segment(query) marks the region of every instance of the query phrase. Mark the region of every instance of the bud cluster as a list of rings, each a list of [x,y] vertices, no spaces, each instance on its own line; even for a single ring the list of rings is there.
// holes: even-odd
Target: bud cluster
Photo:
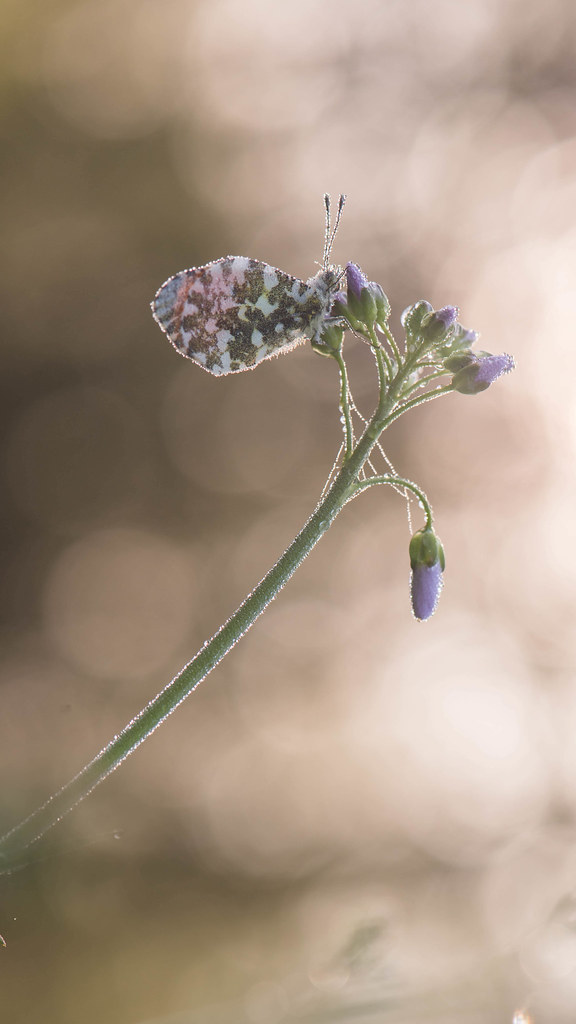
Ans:
[[[498,377],[514,368],[512,356],[471,350],[478,339],[478,333],[465,327],[458,322],[459,309],[450,304],[435,310],[430,302],[421,299],[406,308],[400,317],[406,338],[403,350],[398,346],[389,328],[390,304],[381,286],[369,280],[357,264],[348,262],[345,272],[345,287],[336,294],[320,338],[313,347],[324,354],[335,356],[339,362],[341,374],[345,374],[341,350],[345,331],[349,328],[369,341],[377,356],[380,388],[380,408],[386,410],[379,426],[380,430],[397,415],[435,396],[452,390],[470,396],[487,389]],[[402,480],[402,486],[413,490],[426,514],[426,526],[413,535],[409,549],[411,572],[411,602],[415,618],[421,621],[428,619],[435,611],[442,587],[445,562],[443,547],[432,528],[432,512],[427,500],[417,486]],[[346,454],[352,452],[354,433],[348,402],[348,384],[344,375],[341,405],[346,436]],[[393,482],[386,473],[378,482]],[[445,375],[450,375],[449,384],[439,381]]]
[[[346,267],[346,279],[347,291],[337,293],[331,311],[331,316],[345,319],[353,330],[363,333],[363,328],[373,328],[375,324],[384,329],[389,318],[391,309],[389,301],[381,286],[375,282],[370,282],[358,265],[349,262]]]
[[[404,311],[401,318],[406,334],[408,351],[414,352],[425,349],[439,370],[453,374],[450,388],[463,394],[476,394],[488,388],[498,377],[514,369],[514,359],[508,354],[494,355],[484,351],[472,352],[471,347],[478,339],[477,332],[467,329],[457,321],[458,309],[453,306],[447,306],[435,311],[427,300],[419,300]]]

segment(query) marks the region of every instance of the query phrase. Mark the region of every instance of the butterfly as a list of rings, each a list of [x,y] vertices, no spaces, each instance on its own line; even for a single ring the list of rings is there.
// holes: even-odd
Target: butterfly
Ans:
[[[322,270],[305,282],[262,261],[240,256],[227,256],[199,267],[184,270],[169,278],[158,290],[151,305],[153,316],[178,352],[214,375],[223,375],[251,369],[263,360],[288,351],[305,340],[318,341],[343,275],[340,268],[329,265],[330,254],[346,197],[341,195],[334,229],[330,223],[330,198],[326,195],[324,199],[326,211],[326,228]]]

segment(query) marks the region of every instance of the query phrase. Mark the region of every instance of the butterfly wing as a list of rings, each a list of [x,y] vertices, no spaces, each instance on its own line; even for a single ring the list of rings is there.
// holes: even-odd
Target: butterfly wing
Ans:
[[[263,262],[245,257],[228,256],[203,266],[185,270],[168,279],[158,291],[151,305],[154,317],[177,350],[213,374],[219,375],[251,369],[262,360],[274,356],[315,335],[319,324],[326,314],[331,297],[328,289],[318,284],[319,274],[306,283]]]

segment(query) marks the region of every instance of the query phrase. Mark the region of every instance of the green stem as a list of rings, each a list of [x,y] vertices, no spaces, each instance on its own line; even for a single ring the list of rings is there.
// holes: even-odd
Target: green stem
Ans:
[[[340,410],[343,418],[343,422],[345,438],[345,453],[344,457],[345,461],[350,457],[353,445],[353,431],[349,400],[349,389],[347,369],[341,352],[334,352],[333,355],[338,364],[340,377]]]
[[[403,391],[402,398],[405,399],[411,394],[427,385],[434,380],[447,375],[447,371],[443,368],[419,378],[415,383],[406,387]],[[431,366],[436,364],[427,364]]]
[[[401,354],[398,346],[390,328],[385,324],[382,329],[387,339],[397,363],[398,367],[401,364],[402,360]]]
[[[354,492],[358,482],[358,474],[376,443],[382,429],[375,414],[321,502],[290,546],[229,619],[162,691],[146,705],[105,748],[68,783],[37,810],[0,839],[0,863],[7,870],[16,865],[27,847],[43,836],[126,759],[176,708],[202,681],[254,623],[317,543]],[[381,398],[377,412],[380,418],[393,409],[394,397]]]
[[[399,477],[395,474],[381,474],[383,475],[374,476],[357,484],[354,490],[354,495],[372,486],[380,484],[388,484],[398,487],[402,487],[412,492],[418,499],[424,511],[425,517],[425,529],[433,529],[433,515],[430,503],[424,492],[415,484],[411,481],[404,478]]]
[[[386,395],[386,384],[387,380],[391,380],[393,376],[393,367],[389,356],[380,341],[373,327],[368,329],[368,334],[372,349],[375,355],[377,366],[379,382],[380,395]]]
[[[381,430],[385,429],[393,422],[411,408],[432,400],[444,394],[450,393],[454,390],[451,384],[426,393],[415,398],[397,407],[381,421]]]

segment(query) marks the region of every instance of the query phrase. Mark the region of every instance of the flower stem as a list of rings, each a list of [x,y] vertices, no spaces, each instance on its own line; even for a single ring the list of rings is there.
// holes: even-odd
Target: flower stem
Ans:
[[[451,383],[449,385],[426,392],[407,402],[396,407],[382,422],[381,429],[385,429],[393,422],[410,409],[439,397],[444,394],[451,393],[454,389]]]
[[[374,476],[359,482],[354,489],[354,496],[364,490],[372,486],[382,484],[389,484],[394,487],[401,488],[411,491],[417,498],[421,505],[425,515],[425,529],[432,529],[433,523],[433,516],[430,503],[425,494],[418,486],[411,481],[392,473]]]
[[[125,760],[176,708],[191,693],[247,631],[278,593],[327,530],[336,516],[354,493],[358,484],[358,475],[380,436],[382,419],[392,410],[394,400],[391,395],[387,402],[381,399],[377,411],[312,515],[289,547],[235,612],[166,687],[141,710],[109,744],[69,782],[44,804],[0,839],[0,872],[12,869],[20,862],[25,849],[43,836]]]
[[[390,329],[387,324],[382,325],[382,329],[387,339],[394,356],[395,361],[398,366],[402,363],[402,357],[399,349],[395,339]]]
[[[350,393],[348,379],[347,368],[341,352],[334,352],[333,356],[338,365],[340,378],[340,407],[345,437],[345,443],[344,460],[346,461],[350,456],[353,447],[354,435],[350,407]]]

